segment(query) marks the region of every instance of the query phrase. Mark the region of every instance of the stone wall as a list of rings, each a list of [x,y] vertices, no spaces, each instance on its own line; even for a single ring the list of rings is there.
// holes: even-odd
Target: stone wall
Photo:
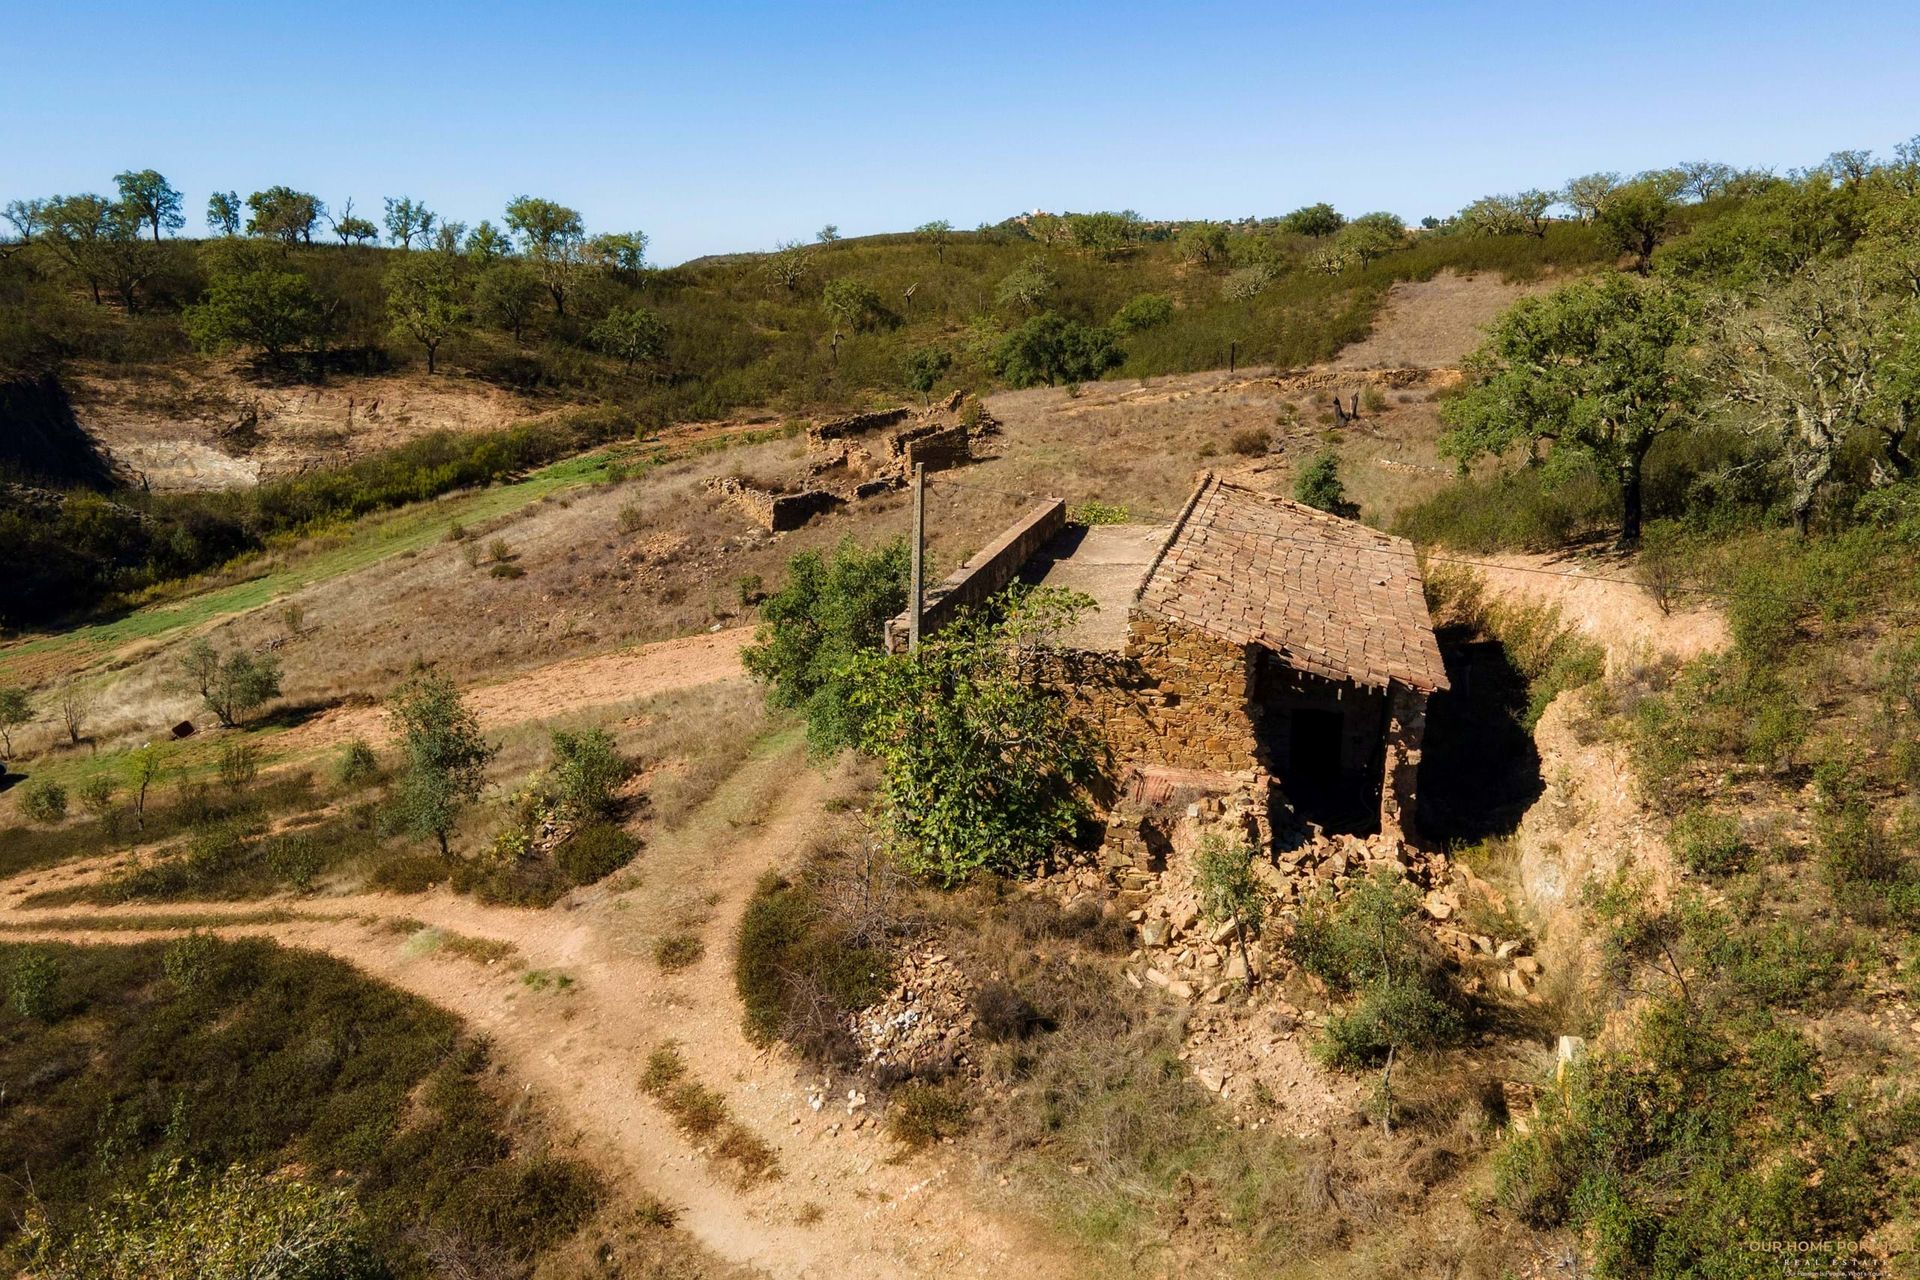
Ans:
[[[1064,650],[1051,657],[1060,685],[1068,690],[1079,711],[1101,734],[1119,765],[1152,765],[1230,773],[1267,768],[1257,735],[1251,699],[1254,686],[1254,650],[1138,610],[1131,619],[1127,644],[1122,654]]]
[[[1034,505],[998,538],[926,594],[922,618],[923,634],[932,634],[962,610],[980,606],[1008,585],[1031,556],[1065,526],[1065,504],[1058,500],[1046,500]],[[886,630],[887,648],[898,653],[907,645],[910,624],[906,612],[889,621]]]
[[[806,433],[810,449],[818,449],[826,441],[858,435],[894,426],[906,420],[912,414],[909,408],[903,406],[893,409],[850,415],[818,422],[808,427]]]
[[[970,435],[965,425],[934,422],[907,429],[889,436],[886,441],[887,456],[909,476],[916,464],[924,465],[927,471],[931,472],[961,465],[971,461]]]
[[[758,526],[773,533],[801,527],[816,515],[844,503],[840,496],[824,490],[808,490],[790,493],[781,493],[752,485],[733,477],[720,477],[708,482],[708,489],[739,510]]]
[[[1381,832],[1409,839],[1416,835],[1416,792],[1426,718],[1427,694],[1395,682],[1389,689],[1381,803]]]

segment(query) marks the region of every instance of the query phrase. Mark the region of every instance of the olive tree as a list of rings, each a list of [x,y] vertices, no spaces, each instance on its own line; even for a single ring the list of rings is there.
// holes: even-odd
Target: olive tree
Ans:
[[[466,329],[471,319],[470,290],[459,259],[445,253],[402,256],[389,270],[385,278],[387,315],[394,334],[421,344],[426,353],[428,375],[436,372],[437,350],[446,339]]]
[[[424,245],[428,241],[436,221],[436,215],[421,202],[405,196],[384,198],[384,220],[389,242],[410,251],[416,238]]]
[[[656,314],[644,307],[614,307],[590,330],[589,339],[602,352],[621,361],[630,374],[637,363],[653,364],[665,355],[668,329]]]
[[[216,192],[209,197],[206,214],[206,222],[209,229],[224,237],[234,237],[240,233],[244,208],[236,191]]]
[[[1608,242],[1619,251],[1634,254],[1634,268],[1644,274],[1650,267],[1654,250],[1672,227],[1675,205],[1670,183],[1654,177],[1642,176],[1608,194],[1598,205],[1595,221]]]
[[[923,395],[923,406],[930,406],[930,396],[934,387],[952,365],[952,353],[942,347],[923,347],[910,352],[903,363],[903,370],[908,386]]]
[[[186,308],[185,321],[189,335],[203,350],[222,350],[235,347],[256,347],[272,362],[279,363],[287,352],[309,346],[326,331],[327,307],[307,277],[291,268],[276,255],[247,242],[220,242],[210,246],[210,283],[202,302]]]
[[[280,184],[251,194],[246,201],[250,214],[246,227],[248,234],[274,239],[287,246],[297,243],[311,243],[314,229],[324,215],[325,205],[315,196]]]
[[[1886,480],[1908,479],[1916,473],[1916,462],[1906,439],[1920,405],[1920,308],[1906,289],[1875,277],[1859,262],[1809,264],[1782,285],[1718,316],[1707,357],[1708,373],[1724,401],[1746,409],[1752,427],[1780,449],[1788,472],[1790,514],[1797,531],[1806,533],[1815,506],[1846,452],[1857,449]]]
[[[897,317],[886,307],[879,293],[870,284],[849,278],[838,278],[827,282],[822,294],[821,309],[836,326],[860,332],[888,327],[897,321]]]
[[[1570,179],[1560,193],[1561,200],[1570,207],[1581,221],[1591,223],[1596,219],[1600,208],[1607,198],[1621,183],[1620,174],[1612,172],[1598,172]]]
[[[591,247],[601,260],[617,270],[633,273],[642,272],[646,267],[645,257],[650,239],[644,231],[635,230],[626,232],[602,234],[592,238]]]
[[[551,297],[556,315],[564,316],[567,298],[584,264],[586,241],[583,219],[576,210],[547,199],[523,195],[515,198],[506,207],[504,221]]]
[[[1476,457],[1542,441],[1586,456],[1614,479],[1621,500],[1621,542],[1637,543],[1642,523],[1642,470],[1647,453],[1658,436],[1693,423],[1705,388],[1685,353],[1701,314],[1693,295],[1674,285],[1616,274],[1569,284],[1549,294],[1522,300],[1502,316],[1470,363],[1474,383],[1443,407],[1443,451],[1464,466]]]
[[[916,234],[922,241],[935,249],[938,261],[944,264],[944,252],[951,239],[953,228],[949,220],[939,219],[921,224],[916,230]]]
[[[2,686],[0,690],[0,749],[7,757],[12,757],[11,731],[30,722],[35,714],[28,691],[21,686]]]
[[[141,222],[150,227],[153,242],[158,243],[163,231],[177,231],[185,225],[185,218],[182,212],[183,195],[171,186],[163,175],[151,169],[134,172],[128,171],[116,175],[115,180],[122,202]]]
[[[1323,202],[1299,208],[1285,215],[1280,221],[1281,229],[1291,234],[1324,237],[1338,232],[1345,224],[1346,220],[1332,205]]]
[[[222,656],[205,637],[193,641],[182,661],[182,667],[189,681],[223,726],[234,727],[244,722],[253,712],[280,693],[281,674],[278,661],[272,654],[255,655],[244,650],[234,650]]]
[[[517,343],[523,341],[525,327],[537,308],[544,291],[539,279],[524,262],[515,257],[494,262],[481,276],[477,286],[475,302],[479,313],[490,323],[510,331]]]

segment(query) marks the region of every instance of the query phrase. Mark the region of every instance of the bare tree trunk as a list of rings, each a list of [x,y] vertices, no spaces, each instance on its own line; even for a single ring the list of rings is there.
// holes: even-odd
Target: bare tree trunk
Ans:
[[[1389,1137],[1392,1133],[1392,1110],[1391,1075],[1397,1046],[1390,1045],[1383,1072],[1382,1085],[1383,1129]]]
[[[1620,488],[1623,513],[1620,540],[1621,547],[1637,546],[1641,538],[1643,519],[1643,468],[1645,447],[1631,449],[1620,469]]]

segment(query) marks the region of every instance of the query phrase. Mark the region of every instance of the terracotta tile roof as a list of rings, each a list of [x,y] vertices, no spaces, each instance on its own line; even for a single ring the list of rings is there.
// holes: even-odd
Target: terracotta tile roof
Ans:
[[[1333,679],[1383,688],[1390,680],[1432,693],[1448,684],[1428,615],[1419,568],[1410,542],[1316,509],[1223,481],[1209,472],[1201,482],[1135,597],[1139,607],[1238,644],[1262,644],[1298,670]]]

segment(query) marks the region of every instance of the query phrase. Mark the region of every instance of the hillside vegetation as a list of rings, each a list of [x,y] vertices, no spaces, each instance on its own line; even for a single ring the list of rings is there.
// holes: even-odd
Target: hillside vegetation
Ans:
[[[532,1122],[489,1092],[487,1047],[440,1010],[360,977],[337,961],[260,942],[227,943],[196,933],[165,943],[81,948],[0,943],[9,1003],[0,1013],[0,1083],[34,1100],[0,1116],[0,1258],[53,1277],[186,1273],[198,1250],[222,1249],[223,1274],[277,1274],[242,1268],[250,1246],[256,1267],[272,1266],[270,1244],[307,1232],[318,1276],[525,1274],[541,1253],[586,1221],[604,1197],[598,1178],[580,1162],[550,1151]],[[195,1180],[225,1173],[218,1192],[199,1201]],[[144,1265],[129,1247],[144,1234],[156,1251]]]
[[[150,238],[105,196],[13,203],[23,237],[0,258],[0,384],[21,388],[0,409],[39,428],[0,452],[0,471],[35,488],[0,490],[0,566],[24,586],[0,605],[0,626],[45,622],[256,551],[278,536],[480,483],[637,431],[754,408],[794,413],[889,403],[950,388],[1063,383],[1240,365],[1298,365],[1322,359],[1364,335],[1390,283],[1451,269],[1529,275],[1604,261],[1612,241],[1588,224],[1543,225],[1537,234],[1408,233],[1385,214],[1347,224],[1334,213],[1232,224],[1149,224],[1132,215],[1071,215],[958,232],[937,223],[912,234],[819,242],[656,269],[644,263],[644,235],[588,236],[578,212],[547,201],[516,201],[507,215],[512,232],[439,224],[420,210],[394,234],[408,246],[376,249],[344,218],[327,245],[322,205],[259,192],[251,229],[200,242]],[[259,384],[322,382],[376,370],[483,380],[577,412],[472,439],[431,436],[350,465],[227,494],[151,494],[105,482],[58,381],[62,369],[84,369],[91,383],[207,360],[232,362]],[[163,389],[148,391],[156,415],[171,413]]]

